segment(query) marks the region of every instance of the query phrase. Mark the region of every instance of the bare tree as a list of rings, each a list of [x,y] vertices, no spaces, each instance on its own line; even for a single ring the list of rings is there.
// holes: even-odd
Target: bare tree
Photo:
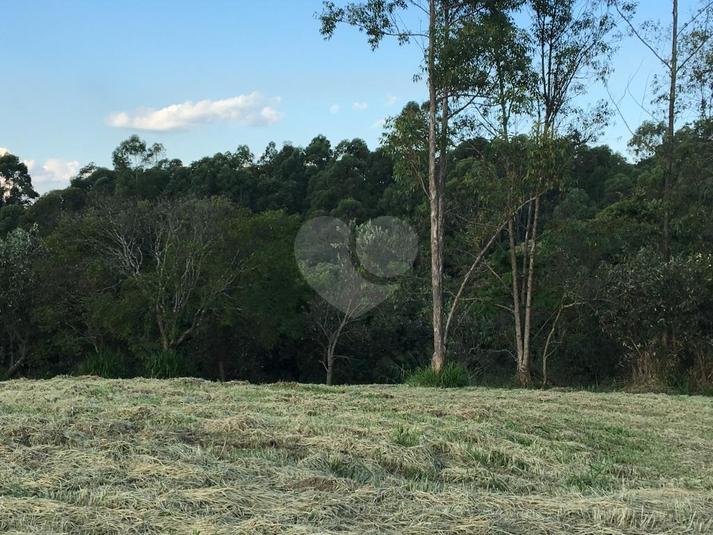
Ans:
[[[318,335],[318,339],[323,351],[321,363],[325,371],[325,384],[329,386],[334,384],[335,367],[337,359],[349,360],[349,356],[337,354],[337,348],[343,336],[347,334],[353,324],[362,318],[362,314],[366,311],[366,306],[355,299],[342,311],[320,298],[316,298],[313,302],[310,309],[311,321]]]
[[[155,206],[143,205],[121,210],[104,206],[100,216],[101,224],[96,235],[89,237],[89,242],[117,272],[134,283],[151,308],[159,334],[161,349],[173,351],[185,342],[201,325],[205,318],[226,301],[241,271],[241,260],[237,250],[232,250],[228,239],[232,208],[223,200],[189,200],[180,202],[162,202]]]

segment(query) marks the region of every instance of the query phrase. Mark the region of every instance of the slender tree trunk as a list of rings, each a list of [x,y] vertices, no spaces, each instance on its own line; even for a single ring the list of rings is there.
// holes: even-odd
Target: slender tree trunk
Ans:
[[[160,336],[161,346],[164,351],[168,351],[170,347],[169,339],[167,333],[167,329],[159,306],[157,305],[155,308],[156,322],[159,329]]]
[[[534,289],[534,280],[537,231],[540,203],[540,196],[536,196],[535,201],[534,210],[530,234],[529,257],[529,261],[527,277],[527,284],[523,333],[523,357],[518,370],[518,377],[519,381],[522,386],[529,386],[532,380],[531,375],[531,352],[530,348],[532,316],[532,305]]]
[[[677,90],[678,58],[678,0],[673,0],[672,9],[672,31],[669,98],[668,107],[668,122],[666,136],[666,166],[664,176],[664,190],[663,199],[664,203],[663,226],[663,238],[662,251],[665,261],[669,261],[671,256],[670,215],[671,190],[674,167],[674,149],[675,121]]]
[[[662,253],[665,263],[671,260],[671,233],[670,229],[671,207],[671,193],[674,170],[675,142],[675,123],[677,88],[678,60],[678,0],[672,0],[672,29],[670,73],[670,84],[668,102],[668,121],[665,139],[665,163],[663,193],[663,210]],[[667,325],[663,333],[663,347],[668,355],[672,354],[673,348],[672,340],[673,336],[671,327]]]
[[[533,203],[530,203],[527,210],[527,214],[525,222],[525,228],[523,253],[522,258],[522,268],[520,272],[520,299],[521,307],[523,307],[526,299],[527,280],[526,280],[528,269],[529,248],[531,227],[532,227],[533,207]]]
[[[441,181],[438,173],[436,156],[437,148],[437,96],[435,74],[436,16],[436,0],[429,0],[429,37],[428,66],[429,112],[429,147],[428,162],[430,214],[431,277],[432,295],[432,319],[434,351],[432,358],[432,368],[439,374],[445,363],[445,349],[443,337],[443,279],[442,216],[441,212],[442,200]]]
[[[445,305],[443,295],[443,275],[445,251],[445,188],[447,172],[448,136],[449,97],[446,92],[441,99],[441,122],[438,179],[438,188],[439,192],[438,203],[438,251],[441,287],[440,293],[441,297],[441,308],[440,316],[441,326],[440,331],[442,356],[440,359],[440,364],[437,368],[439,372],[445,363],[447,348],[447,326],[443,323],[446,315]]]
[[[352,312],[346,312],[342,318],[338,326],[328,339],[328,344],[326,352],[326,385],[330,387],[333,383],[335,362],[336,358],[336,348],[340,337],[347,324],[352,319],[351,316]]]
[[[565,307],[562,303],[559,308],[556,316],[553,321],[551,328],[549,332],[543,349],[542,362],[542,372],[543,376],[542,383],[542,387],[545,388],[548,384],[548,370],[547,366],[549,354],[550,353],[549,348],[553,337],[555,333],[558,322]]]
[[[334,347],[330,344],[327,351],[327,359],[326,382],[326,386],[333,386],[334,364],[335,357],[334,354]]]
[[[512,275],[513,316],[514,317],[515,339],[515,344],[517,356],[518,369],[519,371],[523,356],[522,337],[522,318],[521,314],[518,266],[516,252],[515,226],[512,218],[508,224],[509,241],[510,249],[510,256]]]

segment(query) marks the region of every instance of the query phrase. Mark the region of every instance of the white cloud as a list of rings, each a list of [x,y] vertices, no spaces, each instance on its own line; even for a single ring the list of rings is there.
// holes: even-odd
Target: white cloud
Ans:
[[[359,111],[363,111],[367,109],[368,109],[368,104],[363,102],[354,102],[352,106],[353,109]]]
[[[390,105],[388,106],[395,104],[397,100],[397,97],[393,95],[388,95],[387,98],[387,105]]]
[[[339,113],[341,109],[341,106],[337,104],[333,104],[329,109],[330,114],[335,115]]]
[[[384,118],[380,118],[382,119],[378,119],[375,123],[372,124],[372,128],[378,128],[380,129],[384,127],[386,123],[386,119]]]
[[[51,190],[64,188],[68,186],[71,178],[77,175],[81,167],[79,161],[73,160],[65,160],[54,158],[46,159],[44,165],[38,166],[36,160],[31,159],[21,160],[26,166],[31,177],[34,189],[39,193],[45,193]],[[10,152],[7,148],[0,147],[0,156]]]
[[[107,124],[114,127],[158,131],[166,131],[184,129],[203,123],[214,121],[228,121],[257,126],[270,125],[280,120],[281,114],[273,105],[281,103],[281,98],[267,99],[257,92],[220,100],[204,100],[196,102],[188,101],[183,103],[170,105],[159,109],[139,109],[135,113],[119,112],[110,115],[107,119]]]
[[[45,193],[52,190],[67,187],[71,178],[77,175],[81,167],[79,162],[75,160],[65,160],[54,158],[49,158],[42,166],[37,167],[35,160],[23,160],[32,178],[33,188],[40,193]]]
[[[77,160],[67,161],[56,159],[48,159],[42,167],[42,175],[55,182],[65,182],[76,175],[80,169],[80,164]]]

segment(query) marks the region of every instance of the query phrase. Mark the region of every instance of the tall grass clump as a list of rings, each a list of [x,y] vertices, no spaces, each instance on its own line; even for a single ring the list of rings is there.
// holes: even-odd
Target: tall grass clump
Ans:
[[[471,376],[468,370],[464,366],[457,364],[449,363],[442,369],[440,374],[437,374],[430,366],[419,368],[408,373],[405,378],[405,383],[410,386],[444,388],[459,388],[466,387],[471,385]]]
[[[76,372],[80,375],[93,375],[105,378],[123,378],[131,376],[131,371],[126,356],[119,352],[113,351],[101,351],[90,354],[78,367]]]
[[[188,363],[184,355],[176,351],[164,350],[149,352],[144,358],[144,362],[145,370],[149,377],[165,379],[186,376],[190,374]]]

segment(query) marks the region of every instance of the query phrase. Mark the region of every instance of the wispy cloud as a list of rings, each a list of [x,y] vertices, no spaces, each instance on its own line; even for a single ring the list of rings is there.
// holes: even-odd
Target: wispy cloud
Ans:
[[[387,95],[387,105],[390,105],[388,106],[395,104],[397,101],[397,97],[393,95]]]
[[[386,123],[386,119],[384,118],[380,118],[382,119],[379,119],[372,124],[372,128],[378,128],[380,129],[384,127]]]
[[[368,104],[364,102],[354,102],[352,106],[352,109],[359,111],[363,111],[367,109],[368,109]]]
[[[330,114],[334,115],[338,114],[341,110],[341,106],[337,104],[334,104],[329,107]]]
[[[155,131],[166,131],[186,129],[204,123],[216,121],[236,122],[253,126],[263,126],[273,124],[280,120],[282,114],[274,107],[280,103],[280,98],[267,99],[257,91],[249,94],[220,100],[203,100],[196,102],[189,101],[178,104],[174,104],[157,109],[148,108],[138,110],[132,113],[126,112],[119,112],[111,114],[107,119],[107,124],[113,127]]]

